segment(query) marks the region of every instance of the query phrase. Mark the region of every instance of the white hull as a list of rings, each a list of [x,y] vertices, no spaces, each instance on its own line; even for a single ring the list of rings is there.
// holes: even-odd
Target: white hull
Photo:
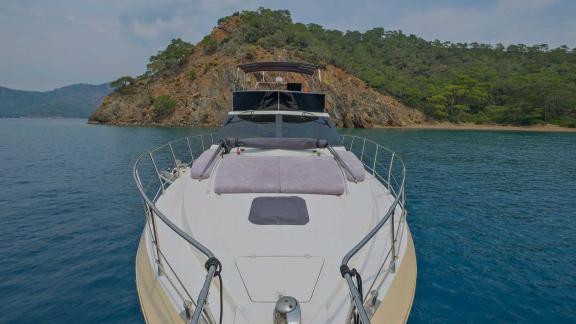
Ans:
[[[136,262],[136,284],[141,307],[146,323],[150,324],[173,323],[188,323],[183,313],[183,308],[177,306],[174,299],[170,297],[167,291],[170,287],[161,281],[157,275],[157,267],[154,261],[149,258],[154,253],[150,251],[151,245],[145,241],[146,234],[144,232],[139,244]],[[396,273],[388,275],[385,296],[371,320],[374,324],[395,323],[406,323],[409,317],[415,292],[417,268],[414,245],[408,227],[406,227],[407,234],[402,257],[398,259],[399,263]],[[225,316],[224,323],[238,323],[234,321],[227,321]],[[329,320],[324,323],[331,323]]]
[[[363,182],[346,181],[346,192],[342,195],[298,194],[306,201],[311,221],[303,226],[257,226],[248,221],[250,202],[259,196],[295,196],[290,194],[269,194],[247,193],[218,195],[214,192],[214,179],[200,181],[190,178],[190,168],[182,168],[178,177],[156,201],[157,208],[177,226],[210,249],[222,263],[224,323],[271,323],[275,301],[282,295],[294,296],[300,304],[302,312],[302,323],[345,323],[350,319],[351,303],[349,290],[339,271],[342,256],[375,226],[394,202],[395,198],[387,188],[370,173]],[[195,301],[206,277],[205,257],[156,217],[155,225],[148,222],[139,246],[136,267],[137,286],[143,312],[147,323],[187,322],[188,318],[184,304]],[[394,250],[391,242],[392,222],[388,221],[379,232],[350,262],[350,268],[355,268],[362,274],[364,295],[367,301],[373,297],[369,292],[378,291],[377,304],[371,309],[373,323],[402,323],[407,321],[414,294],[416,275],[416,264],[414,247],[403,209],[397,206],[392,216],[396,242]],[[213,279],[205,312],[207,319],[217,322],[219,315],[219,282]],[[159,246],[162,253],[160,257],[152,241],[154,225],[157,232]],[[298,155],[302,153],[276,151],[262,154]],[[157,262],[160,258],[160,276]]]

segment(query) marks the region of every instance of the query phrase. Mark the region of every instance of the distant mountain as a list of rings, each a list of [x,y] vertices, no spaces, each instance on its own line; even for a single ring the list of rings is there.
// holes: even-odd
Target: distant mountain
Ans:
[[[105,96],[112,92],[111,86],[107,83],[102,85],[76,84],[49,91],[42,92],[38,91],[23,91],[0,87],[0,117],[53,117],[76,118],[86,118],[96,111]]]

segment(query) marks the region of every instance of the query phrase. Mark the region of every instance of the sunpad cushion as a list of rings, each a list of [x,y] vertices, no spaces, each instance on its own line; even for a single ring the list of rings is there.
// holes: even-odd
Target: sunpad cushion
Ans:
[[[343,175],[336,161],[331,157],[285,157],[280,160],[280,184],[282,193],[316,194],[337,195],[343,194],[345,189]]]
[[[228,193],[276,193],[280,192],[280,184],[278,166],[279,168],[278,157],[254,156],[245,156],[225,155],[219,166],[215,179],[215,192],[219,194]]]
[[[342,195],[345,190],[344,178],[336,161],[331,157],[318,157],[314,156],[306,157],[268,156],[226,155],[221,162],[216,173],[215,182],[215,192],[219,194],[230,193],[288,193],[311,194]]]
[[[344,167],[346,177],[348,181],[354,181],[354,178],[356,178],[356,181],[360,182],[365,180],[365,171],[363,163],[359,160],[355,154],[349,151],[337,151],[338,154],[342,160],[348,167],[352,174],[352,175],[347,172]]]
[[[194,162],[191,167],[190,173],[193,179],[200,179],[200,177],[216,151],[215,149],[210,149],[203,152]],[[209,178],[213,168],[216,163],[213,162],[205,172],[202,178]]]

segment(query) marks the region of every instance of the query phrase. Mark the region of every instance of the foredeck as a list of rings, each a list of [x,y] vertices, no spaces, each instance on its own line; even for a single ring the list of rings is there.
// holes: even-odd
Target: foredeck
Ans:
[[[170,184],[157,199],[155,206],[173,224],[205,246],[220,260],[223,271],[224,323],[269,323],[275,302],[280,295],[295,296],[302,305],[302,323],[346,323],[352,309],[349,290],[339,270],[342,258],[363,237],[380,224],[381,228],[351,260],[349,266],[362,273],[364,298],[374,289],[386,290],[386,276],[392,272],[396,258],[402,259],[406,243],[400,239],[408,234],[404,224],[404,210],[398,202],[403,197],[394,193],[393,184],[389,190],[377,173],[367,173],[364,181],[355,182],[347,178],[343,169],[340,175],[346,187],[342,194],[281,193],[275,192],[217,193],[216,184],[222,157],[218,157],[208,179],[192,179],[190,166],[178,167],[178,176],[170,179]],[[167,293],[171,296],[178,311],[184,313],[182,299],[194,302],[204,283],[206,257],[164,222],[156,221],[145,234],[151,265],[158,258],[163,271],[162,275]],[[259,197],[277,197],[298,196],[305,200],[310,221],[303,225],[257,225],[249,221],[248,217],[253,199]],[[286,150],[257,150],[240,153],[244,155],[264,157],[311,157],[313,152]],[[219,317],[217,288],[213,288],[208,298],[210,307],[204,312],[209,321]],[[368,152],[364,141],[359,158],[366,164],[364,154],[378,152]],[[315,151],[314,155],[331,156],[331,152],[325,149]],[[381,222],[390,210],[394,211],[387,222]],[[390,167],[387,183],[395,181]],[[376,157],[372,162],[374,170],[379,163]],[[152,241],[153,237],[157,238],[157,246]],[[174,149],[170,146],[176,164]],[[187,144],[191,151],[190,139]]]

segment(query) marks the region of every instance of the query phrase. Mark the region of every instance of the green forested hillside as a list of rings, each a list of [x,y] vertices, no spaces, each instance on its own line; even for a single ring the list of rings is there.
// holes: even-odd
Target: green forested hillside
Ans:
[[[532,45],[493,45],[474,43],[456,43],[424,40],[414,35],[407,35],[399,31],[387,31],[381,28],[375,28],[366,32],[329,30],[315,24],[293,23],[289,11],[261,9],[257,11],[238,13],[220,20],[218,24],[226,24],[232,17],[240,16],[239,28],[230,36],[218,43],[208,37],[203,42],[210,51],[219,50],[244,53],[249,61],[251,47],[286,48],[299,51],[304,59],[321,64],[334,64],[356,75],[381,92],[392,95],[409,105],[419,109],[432,119],[459,122],[499,123],[524,125],[542,123],[551,123],[566,126],[576,127],[576,50],[563,46],[550,50],[546,44]]]

